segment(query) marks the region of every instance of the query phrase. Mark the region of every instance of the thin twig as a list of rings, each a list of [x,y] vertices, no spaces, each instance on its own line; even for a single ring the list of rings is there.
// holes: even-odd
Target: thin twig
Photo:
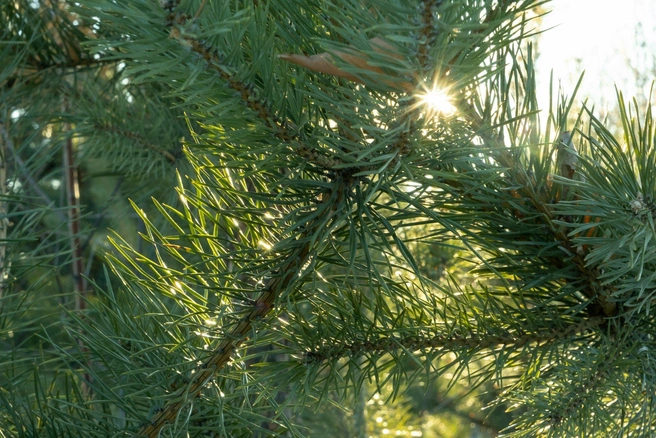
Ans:
[[[114,186],[113,190],[103,208],[98,214],[92,216],[88,215],[86,216],[88,219],[93,218],[95,219],[88,236],[82,245],[80,250],[84,251],[88,246],[94,235],[98,230],[98,228],[103,220],[108,217],[107,213],[109,210],[110,204],[113,199],[118,193],[121,186],[126,176],[122,175]],[[125,217],[122,214],[121,217]]]
[[[25,163],[14,148],[13,143],[5,128],[0,123],[0,128],[5,146],[5,151],[8,151],[12,159],[18,166],[30,189],[34,191],[40,198],[45,201],[46,207],[50,208],[53,214],[55,214],[62,223],[67,222],[67,217],[60,210],[53,208],[56,205],[54,201],[50,199],[48,195],[39,187],[38,183],[29,172]]]
[[[80,233],[81,229],[80,222],[79,179],[78,170],[74,160],[72,142],[70,137],[65,140],[63,152],[65,179],[66,198],[68,210],[68,220],[70,241],[70,245],[73,257],[72,266],[72,273],[75,285],[76,297],[75,311],[83,311],[86,305],[84,298],[86,291],[86,282],[82,274],[84,271],[83,267],[82,248],[80,241]],[[67,125],[64,125],[66,130]]]
[[[5,286],[5,279],[8,278],[8,274],[9,266],[7,265],[6,254],[6,243],[8,223],[8,218],[6,217],[8,210],[7,205],[7,201],[5,197],[6,193],[6,159],[4,135],[0,135],[0,314],[2,314],[3,300],[2,302]],[[0,120],[0,130],[4,131],[4,125]]]
[[[373,340],[359,340],[343,344],[338,347],[331,345],[323,345],[304,354],[301,360],[305,363],[317,363],[349,356],[355,356],[364,352],[369,353],[383,353],[403,348],[409,351],[443,351],[448,352],[457,349],[495,349],[501,346],[510,346],[518,349],[528,345],[536,345],[566,341],[571,336],[578,335],[596,328],[605,323],[605,317],[593,317],[565,327],[538,331],[534,333],[513,333],[501,335],[472,333],[467,335],[450,335],[444,336],[437,334],[433,336],[418,336],[411,334],[404,336],[387,335],[377,337]]]
[[[185,35],[176,27],[171,27],[170,37],[179,41],[183,46],[188,47],[203,58],[207,63],[208,67],[214,70],[228,86],[239,93],[244,103],[268,126],[273,129],[277,138],[284,141],[302,157],[314,164],[325,169],[333,169],[342,162],[338,159],[333,157],[329,158],[321,155],[313,148],[304,143],[301,134],[297,132],[297,127],[291,122],[275,114],[269,104],[254,92],[255,88],[252,84],[246,83],[240,80],[235,73],[230,73],[230,69],[226,69],[227,64],[223,63],[223,55],[206,43]],[[187,20],[185,16],[172,16],[171,26],[175,23],[182,26]]]
[[[63,150],[63,155],[65,178],[65,188],[68,211],[69,240],[73,258],[71,265],[71,269],[75,287],[75,310],[82,318],[86,305],[87,284],[84,274],[84,263],[80,238],[81,225],[80,224],[80,207],[79,176],[73,150],[72,138],[68,134],[70,130],[70,124],[64,123],[63,128],[66,138]],[[87,396],[91,395],[89,383],[91,383],[91,375],[86,371],[82,386],[83,390]],[[77,341],[81,352],[85,356],[89,349],[79,337]],[[91,366],[90,360],[87,360],[87,367]],[[66,108],[63,108],[63,113],[66,113]]]
[[[99,131],[101,130],[109,133],[116,134],[133,141],[158,154],[165,158],[165,159],[171,163],[175,163],[177,159],[175,155],[155,144],[148,141],[148,140],[138,133],[130,131],[125,131],[109,124],[97,124],[93,126]]]
[[[199,17],[201,13],[207,2],[207,0],[203,0],[196,13],[193,18],[194,21]]]

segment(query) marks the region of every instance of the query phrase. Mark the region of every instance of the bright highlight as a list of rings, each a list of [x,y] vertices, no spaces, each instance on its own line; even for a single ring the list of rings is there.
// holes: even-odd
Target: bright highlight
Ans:
[[[419,95],[420,100],[423,105],[427,106],[427,113],[434,115],[441,114],[447,116],[454,114],[456,110],[455,106],[451,103],[448,95],[443,91],[439,89],[433,89]]]

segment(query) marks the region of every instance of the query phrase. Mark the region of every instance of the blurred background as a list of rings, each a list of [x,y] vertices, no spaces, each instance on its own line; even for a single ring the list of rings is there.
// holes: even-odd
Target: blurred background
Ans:
[[[542,29],[547,31],[537,37],[537,78],[541,104],[548,101],[550,75],[553,70],[554,85],[562,84],[564,92],[570,95],[581,73],[586,73],[578,95],[580,100],[589,99],[589,106],[593,104],[601,116],[611,115],[617,106],[615,86],[628,98],[635,97],[641,107],[647,103],[652,82],[656,76],[656,3],[650,0],[630,0],[619,2],[608,0],[553,0],[543,8],[552,11],[542,18]]]

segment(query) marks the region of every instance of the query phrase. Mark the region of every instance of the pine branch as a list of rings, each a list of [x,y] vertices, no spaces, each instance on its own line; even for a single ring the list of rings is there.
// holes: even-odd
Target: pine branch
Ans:
[[[586,284],[582,291],[586,297],[594,301],[598,307],[593,307],[590,311],[592,316],[602,315],[608,317],[615,316],[619,309],[615,302],[609,301],[613,291],[602,286],[598,278],[599,272],[594,268],[587,265],[584,254],[576,249],[564,229],[555,223],[556,217],[550,205],[550,200],[545,199],[545,194],[540,192],[536,187],[536,182],[530,179],[527,172],[513,155],[505,147],[500,140],[498,135],[494,134],[489,125],[465,99],[461,99],[460,106],[472,124],[472,128],[484,139],[484,143],[488,145],[496,151],[495,158],[500,165],[509,169],[513,179],[519,186],[519,192],[531,203],[537,212],[541,213],[540,218],[547,226],[553,236],[567,252]],[[557,267],[562,268],[566,266],[566,262],[560,258],[550,260]]]
[[[597,303],[598,308],[591,308],[591,315],[602,314],[606,316],[614,316],[618,309],[617,304],[608,300],[612,292],[601,286],[596,269],[587,266],[584,255],[574,247],[569,236],[554,222],[556,218],[552,211],[548,200],[536,190],[535,183],[527,178],[527,173],[513,155],[507,151],[497,135],[488,126],[488,122],[482,118],[466,99],[462,98],[459,104],[462,111],[467,117],[474,131],[484,139],[484,143],[494,152],[496,160],[501,166],[508,167],[512,173],[512,177],[521,187],[519,192],[531,202],[536,210],[542,214],[542,218],[551,231],[553,235],[569,253],[572,257],[574,263],[588,284],[582,291],[586,296]],[[360,79],[335,67],[328,53],[307,57],[293,57],[285,55],[286,59],[309,69],[330,75],[335,75],[360,82]],[[334,52],[333,55],[341,58],[348,63],[378,73],[379,69],[367,66],[365,55],[351,50],[347,56],[345,52]],[[483,24],[491,22],[502,16],[512,1],[500,3],[497,7],[488,12]],[[372,46],[376,46],[387,55],[394,57],[399,57],[393,47],[372,40]],[[379,166],[363,165],[354,172],[377,170]],[[561,269],[566,266],[561,258],[556,258],[550,261]],[[405,82],[399,82],[400,89],[413,89],[412,85]],[[459,181],[444,181],[454,187],[459,186]],[[448,76],[450,68],[446,68],[443,77],[435,80],[442,80]],[[458,58],[459,54],[449,62],[450,67]],[[391,164],[401,159],[399,154]],[[479,31],[486,31],[484,25]]]
[[[269,104],[255,93],[255,86],[240,81],[225,60],[221,52],[204,42],[187,35],[181,30],[190,18],[187,14],[174,12],[174,2],[170,2],[166,25],[171,28],[169,37],[179,42],[184,47],[188,47],[203,58],[209,67],[213,69],[228,86],[238,92],[244,103],[250,109],[269,127],[274,130],[275,137],[289,144],[298,154],[314,164],[324,169],[333,169],[341,163],[338,159],[321,156],[310,147],[303,142],[301,135],[295,125],[272,112]]]
[[[254,301],[249,310],[215,350],[214,354],[195,371],[188,386],[179,390],[177,400],[169,404],[152,418],[149,423],[140,430],[139,435],[156,437],[165,426],[174,422],[181,409],[186,405],[187,401],[199,395],[204,386],[230,361],[235,351],[249,336],[252,331],[257,329],[258,322],[266,317],[273,311],[275,302],[279,299],[280,295],[293,288],[295,284],[302,280],[298,272],[308,273],[301,268],[312,260],[312,256],[323,239],[316,236],[327,235],[337,224],[338,214],[343,206],[343,202],[349,195],[357,180],[351,177],[352,172],[347,169],[336,172],[332,183],[337,187],[324,195],[318,209],[330,212],[328,217],[321,216],[308,226],[298,240],[299,246],[286,257],[280,268],[266,285],[258,298]],[[406,149],[408,132],[402,132],[393,147],[399,154]]]
[[[600,366],[595,372],[588,376],[586,380],[564,391],[560,395],[561,399],[568,400],[564,406],[558,406],[555,411],[549,414],[547,419],[551,426],[559,426],[565,421],[573,417],[575,413],[579,411],[582,405],[590,398],[590,394],[600,387],[605,379],[609,378],[610,371]],[[597,403],[596,399],[592,402]]]
[[[420,3],[421,11],[421,21],[420,42],[418,52],[418,60],[420,65],[424,68],[429,67],[429,49],[434,46],[438,31],[435,27],[435,10],[441,6],[444,0],[425,0]]]
[[[586,212],[594,200],[594,185],[574,184],[577,170],[572,155],[558,158],[553,182],[549,131],[543,138],[537,122],[526,135],[517,119],[532,122],[538,107],[517,103],[532,92],[515,45],[525,37],[523,20],[510,17],[539,1],[399,2],[302,3],[304,10],[272,10],[292,1],[219,3],[197,0],[190,15],[178,13],[178,0],[165,0],[169,41],[162,41],[162,19],[144,2],[91,0],[86,11],[116,40],[97,42],[98,49],[124,51],[127,68],[120,78],[144,80],[118,90],[148,101],[114,100],[112,123],[96,122],[99,135],[85,135],[89,117],[77,125],[78,139],[87,142],[90,161],[112,166],[128,154],[99,153],[95,147],[132,141],[154,163],[179,163],[181,157],[165,148],[169,141],[148,139],[149,130],[120,125],[126,120],[161,128],[164,118],[181,114],[157,110],[172,100],[148,98],[154,76],[177,97],[173,104],[207,133],[191,135],[202,146],[188,152],[196,173],[191,189],[180,189],[181,209],[156,202],[169,227],[158,230],[140,210],[146,237],[156,255],[119,244],[114,267],[126,289],[89,301],[89,313],[99,309],[97,322],[74,317],[94,356],[94,407],[47,391],[43,410],[28,408],[25,413],[54,430],[62,424],[95,437],[139,428],[142,435],[230,433],[266,422],[294,429],[288,406],[324,399],[336,388],[355,389],[368,378],[399,392],[416,375],[434,370],[433,358],[454,352],[459,371],[436,376],[456,386],[469,366],[472,380],[496,379],[503,390],[494,397],[507,400],[531,385],[519,407],[537,400],[547,406],[525,422],[565,426],[590,403],[616,413],[639,401],[640,382],[623,382],[613,405],[606,403],[612,366],[652,361],[650,332],[640,324],[641,345],[634,347],[615,335],[629,332],[627,310],[642,322],[653,295],[653,238],[647,229],[656,209],[649,177],[613,174],[615,180],[638,186],[624,202],[602,194],[592,217],[602,219],[595,240],[586,241]],[[448,245],[465,258],[474,253],[477,269],[464,279],[478,285],[470,288],[431,283],[436,254],[423,261],[422,245]],[[51,68],[84,63],[85,52],[48,30],[45,35],[54,56],[35,46],[27,70],[38,59]],[[432,82],[461,97],[456,114],[430,120],[414,93]],[[624,227],[642,233],[621,248],[628,261],[608,259],[598,243]],[[329,78],[308,74],[294,67],[282,74],[274,54],[291,51],[299,53],[279,56]],[[585,361],[602,357],[596,349],[607,340],[628,358],[606,355],[596,368]],[[649,395],[653,373],[644,364],[617,376],[641,374]],[[288,363],[262,363],[264,356],[283,352]],[[39,188],[23,162],[27,192]],[[510,69],[519,77],[494,79],[497,72]],[[359,399],[358,425],[365,424],[363,399]],[[485,426],[485,421],[454,409],[455,413]],[[614,274],[605,262],[628,265]],[[363,14],[349,22],[349,6]],[[163,138],[172,130],[153,131],[152,138]],[[640,141],[651,146],[652,133],[643,133]],[[305,51],[319,40],[327,49]],[[474,89],[486,94],[480,109]],[[19,86],[38,86],[21,76]],[[92,88],[84,98],[110,89]],[[566,128],[559,111],[558,129]],[[80,427],[70,418],[84,418]]]
[[[85,297],[87,289],[86,281],[83,275],[84,270],[83,263],[82,248],[80,240],[81,225],[80,224],[80,187],[78,172],[78,167],[75,161],[72,143],[70,136],[65,141],[63,152],[64,169],[65,173],[66,197],[67,204],[70,245],[73,257],[72,266],[72,276],[75,282],[76,300],[76,310],[80,311],[84,311],[85,307]],[[64,133],[67,131],[68,125],[64,124]]]
[[[6,147],[4,151],[8,151],[14,161],[18,166],[29,186],[44,202],[46,208],[52,208],[52,212],[57,215],[58,219],[63,223],[67,223],[67,216],[60,210],[52,207],[56,205],[45,192],[40,188],[38,183],[29,171],[25,163],[16,151],[13,143],[6,128],[1,123],[0,126],[1,135],[4,141]]]
[[[103,131],[110,133],[116,134],[133,141],[158,154],[165,158],[170,163],[174,163],[177,161],[177,157],[163,148],[149,141],[142,135],[136,132],[128,131],[121,129],[121,127],[112,125],[108,123],[105,123],[101,125],[97,124],[93,125],[96,130]]]
[[[154,437],[158,435],[166,425],[174,423],[180,411],[187,402],[199,394],[203,388],[232,357],[234,352],[247,338],[252,330],[256,330],[257,322],[268,315],[273,309],[275,303],[283,292],[290,289],[297,281],[299,269],[311,260],[311,254],[317,250],[314,240],[307,240],[310,236],[323,234],[319,226],[327,223],[323,220],[316,220],[303,234],[299,242],[304,242],[288,255],[280,270],[269,282],[246,314],[221,343],[210,358],[204,362],[203,366],[196,370],[188,386],[178,391],[177,396],[140,431],[141,435]],[[229,86],[239,92],[242,101],[270,127],[274,129],[276,137],[287,142],[297,141],[298,137],[290,132],[287,122],[276,117],[270,112],[267,105],[253,93],[253,87],[240,81],[229,71],[219,52],[194,38],[185,35],[179,27],[185,24],[189,18],[185,15],[176,13],[171,9],[169,14],[170,36],[198,54],[208,63]],[[477,344],[487,346],[510,343],[520,346],[530,342],[540,342],[544,338],[528,336],[517,338],[476,338],[466,339],[430,340],[426,346],[435,348],[440,344],[453,347],[459,342],[465,345]],[[342,201],[344,194],[350,192],[353,179],[349,176],[356,172],[352,170],[337,171],[337,181],[341,181],[337,189],[339,196],[331,195],[323,198],[322,209],[327,209],[334,212]],[[393,148],[397,159],[406,154],[410,137],[413,133],[412,112],[404,110],[401,124],[411,124],[403,130]],[[356,51],[349,54],[343,52],[336,55],[347,61],[368,69],[366,62],[361,63],[361,56]],[[331,168],[338,163],[316,162],[320,157],[309,154],[302,144],[298,152],[310,161],[323,167]],[[342,74],[340,70],[333,71],[330,62],[317,70],[328,69],[327,73],[352,78]],[[374,346],[355,343],[349,348],[360,349]],[[554,333],[554,337],[565,336],[574,328]],[[390,349],[390,339],[379,348]],[[407,342],[417,343],[416,339]]]
[[[343,202],[352,188],[353,179],[345,180],[339,177],[335,182],[336,187],[329,195],[324,197],[321,208],[329,212],[328,216],[315,219],[297,241],[299,245],[288,254],[277,273],[268,282],[250,308],[215,350],[211,357],[199,368],[194,373],[187,387],[179,390],[174,402],[170,403],[150,420],[149,424],[140,430],[139,435],[157,437],[166,425],[174,423],[181,409],[192,399],[198,395],[205,386],[232,358],[236,349],[246,340],[251,332],[257,329],[258,323],[272,312],[275,304],[282,294],[294,287],[302,278],[298,273],[307,271],[302,268],[310,262],[322,240],[315,237],[327,235],[339,219]]]
[[[8,202],[6,199],[7,191],[7,187],[6,183],[7,179],[7,146],[4,140],[5,136],[5,131],[4,124],[0,119],[0,314],[2,314],[3,302],[3,298],[5,294],[6,281],[9,277],[9,264],[6,257],[7,253],[6,241],[7,237],[7,230],[9,226],[9,220],[7,217],[8,208],[7,207]]]
[[[332,183],[337,186],[328,194],[323,196],[319,209],[331,212],[328,218],[321,217],[314,220],[303,233],[298,241],[300,245],[287,256],[280,269],[265,286],[259,297],[255,300],[250,309],[215,350],[214,354],[195,371],[188,386],[179,390],[174,400],[152,418],[149,423],[140,430],[140,435],[156,437],[167,424],[172,424],[187,401],[197,396],[203,388],[225,365],[232,357],[235,351],[248,337],[253,330],[257,330],[258,322],[269,314],[282,293],[289,290],[303,278],[298,276],[304,265],[310,261],[322,239],[316,239],[317,236],[325,235],[336,225],[335,220],[339,218],[338,213],[344,200],[350,193],[356,180],[350,176],[354,173],[351,169],[337,170]],[[239,81],[220,66],[220,55],[194,39],[181,36],[180,32],[174,27],[171,32],[172,37],[180,40],[203,57],[233,89],[239,91],[243,101],[263,120],[276,129],[276,137],[286,141],[292,141],[298,138],[291,135],[287,123],[271,115],[266,105],[254,96],[251,87]],[[392,148],[400,155],[406,152],[409,133],[406,129],[399,136]],[[186,16],[169,13],[170,22],[182,23],[186,21]],[[304,157],[317,164],[316,160],[322,157],[305,155]],[[334,160],[329,167],[335,165]]]
[[[465,348],[474,349],[478,351],[503,346],[518,348],[528,345],[538,346],[565,340],[572,336],[584,333],[602,325],[606,320],[601,317],[594,317],[563,328],[557,328],[543,329],[533,333],[511,333],[504,335],[477,334],[472,332],[469,336],[457,335],[438,335],[433,336],[400,334],[395,336],[372,336],[373,339],[342,343],[334,346],[322,345],[303,354],[300,359],[304,363],[314,363],[365,354],[382,354],[402,349],[408,351],[439,351],[450,352]]]

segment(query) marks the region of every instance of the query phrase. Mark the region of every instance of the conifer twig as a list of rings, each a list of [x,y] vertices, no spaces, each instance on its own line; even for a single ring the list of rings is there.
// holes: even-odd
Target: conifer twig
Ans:
[[[324,224],[328,224],[328,229],[335,225],[335,217],[338,211],[338,207],[349,192],[352,181],[346,181],[339,177],[335,181],[336,188],[323,198],[323,208],[332,213],[330,218],[320,217],[315,219],[313,223],[299,239],[300,245],[289,253],[276,275],[272,276],[248,311],[230,331],[223,341],[215,348],[211,356],[198,368],[194,372],[187,387],[178,390],[178,397],[174,397],[172,402],[167,405],[150,420],[148,424],[140,430],[139,435],[153,438],[158,436],[162,429],[167,425],[174,423],[180,411],[186,404],[200,393],[203,388],[231,359],[236,349],[240,347],[256,327],[257,322],[268,316],[273,309],[276,300],[302,278],[299,274],[306,263],[310,262],[317,245],[322,239],[316,240],[310,239]]]
[[[531,344],[541,344],[563,340],[571,336],[588,331],[603,324],[606,320],[601,317],[593,317],[568,326],[564,328],[545,330],[533,333],[519,333],[502,335],[482,334],[472,333],[468,336],[458,335],[415,336],[411,335],[380,336],[370,341],[362,340],[336,346],[325,344],[304,354],[301,359],[305,363],[312,363],[349,356],[354,356],[363,352],[372,353],[383,353],[403,348],[409,351],[428,350],[437,350],[452,351],[459,348],[465,348],[488,349],[500,346],[513,346],[517,348]]]
[[[79,175],[73,152],[72,139],[67,135],[63,149],[63,153],[67,207],[70,244],[73,258],[72,263],[72,276],[74,281],[76,294],[75,307],[77,311],[83,311],[86,305],[85,300],[86,289],[87,289],[86,281],[83,275],[84,270],[83,266],[82,247],[79,239],[81,230],[80,221],[80,200]],[[68,125],[64,124],[65,130],[67,132]]]
[[[254,86],[238,80],[235,74],[229,72],[219,52],[201,41],[183,34],[177,26],[182,26],[187,20],[187,16],[171,12],[169,16],[170,38],[177,40],[185,47],[189,47],[203,58],[207,63],[230,87],[238,92],[246,106],[254,112],[271,128],[275,131],[275,136],[289,144],[298,154],[317,166],[326,169],[332,169],[341,162],[334,158],[323,157],[317,151],[305,144],[299,134],[294,132],[296,128],[293,124],[273,113],[268,104],[254,93]]]
[[[6,195],[7,193],[6,179],[7,181],[6,164],[6,145],[4,141],[4,135],[0,134],[0,314],[2,314],[4,290],[6,286],[5,282],[8,277],[9,266],[6,257],[7,253],[6,248],[7,229],[9,225],[9,221],[7,217],[8,212]],[[4,124],[0,120],[0,130],[4,131]]]
[[[28,183],[29,188],[44,201],[46,207],[49,207],[61,223],[66,223],[67,219],[66,215],[56,208],[53,208],[56,204],[39,186],[38,182],[34,178],[28,169],[26,164],[14,148],[14,145],[5,127],[0,124],[1,135],[5,145],[5,152],[8,152],[14,162],[18,167],[23,176]]]
[[[207,0],[202,0],[202,1],[197,10],[193,18],[193,20],[195,20],[199,17],[207,2]]]
[[[80,235],[81,231],[80,190],[79,174],[73,151],[73,142],[70,132],[70,124],[63,123],[63,130],[66,137],[63,150],[64,171],[65,175],[64,179],[68,216],[69,237],[72,256],[71,267],[71,273],[74,283],[75,311],[82,319],[85,313],[87,296],[87,283],[84,273],[84,262]],[[83,391],[87,396],[91,395],[89,384],[91,380],[91,373],[84,373]],[[83,355],[88,354],[88,349],[82,339],[78,337],[77,342]],[[66,103],[62,103],[62,113],[66,113]],[[90,360],[86,366],[91,366]]]
[[[148,141],[148,140],[138,133],[130,131],[126,131],[106,123],[105,124],[95,125],[95,129],[117,134],[131,140],[160,155],[166,159],[170,163],[175,163],[177,160],[176,156],[163,148]]]
[[[609,377],[609,370],[602,367],[589,375],[587,379],[579,383],[567,391],[563,398],[568,402],[563,406],[557,406],[548,417],[550,423],[554,426],[558,426],[566,419],[574,415],[589,396],[589,393],[598,387],[601,382]]]
[[[273,309],[275,303],[280,295],[291,288],[295,282],[300,281],[299,272],[311,259],[312,253],[317,249],[311,246],[311,237],[318,231],[317,227],[329,222],[321,215],[301,236],[299,240],[302,244],[288,255],[276,275],[270,279],[248,311],[214,351],[212,355],[194,373],[187,387],[178,390],[178,397],[160,411],[140,430],[139,435],[152,438],[157,437],[160,432],[166,425],[174,423],[180,411],[188,401],[199,395],[202,389],[231,359],[236,349],[240,347],[254,329],[259,321],[266,317]],[[322,197],[322,209],[334,216],[338,212],[338,207],[350,192],[355,181],[349,176],[348,171],[340,171],[335,174],[333,181],[335,188]],[[407,142],[407,135],[402,133],[394,146],[399,151],[403,149]],[[328,219],[334,221],[334,217]],[[333,224],[327,227],[332,228]]]
[[[332,213],[330,218],[315,219],[301,235],[297,246],[286,255],[278,270],[264,286],[258,297],[239,321],[229,330],[229,334],[224,338],[200,367],[195,370],[187,386],[179,389],[170,399],[171,401],[140,430],[140,436],[157,437],[166,426],[175,424],[181,411],[232,358],[236,349],[240,347],[257,327],[258,321],[270,315],[274,310],[275,304],[281,295],[295,286],[299,280],[301,268],[311,261],[321,239],[313,240],[310,236],[323,236],[334,224],[335,214],[344,197],[349,195],[353,182],[349,175],[355,172],[350,171],[336,171],[332,180],[333,190],[329,196],[322,197],[321,208]],[[274,129],[276,137],[293,146],[300,154],[319,166],[329,168],[334,167],[334,158],[324,158],[302,143],[293,126],[273,114],[267,104],[256,96],[251,85],[242,82],[226,68],[219,53],[202,42],[183,34],[180,27],[187,21],[187,16],[169,13],[170,36],[202,57],[228,85],[239,93],[243,102],[270,127]],[[332,65],[336,56],[350,64],[380,75],[383,71],[368,63],[366,57],[357,51],[346,50],[306,57],[295,55],[282,55],[281,57],[304,67],[353,80],[358,78]],[[540,341],[539,335],[526,335],[517,337],[498,337],[432,340],[433,343],[469,345],[473,342],[491,347],[494,343],[503,344],[511,343],[518,346],[528,343]],[[405,154],[414,128],[410,119],[410,127],[402,131],[393,147],[398,156]],[[394,56],[394,51],[372,41],[372,50],[388,50],[387,55]],[[395,82],[401,90],[410,91],[414,89],[413,83]],[[549,339],[559,336],[565,336],[570,332],[566,329],[561,332],[550,332]],[[492,10],[486,18],[486,22],[496,17]],[[499,1],[499,8],[504,9],[508,1]],[[410,111],[406,111],[402,121],[407,123]],[[355,343],[350,347],[360,349],[364,346]],[[387,340],[398,345],[396,340]],[[589,324],[598,320],[587,320]]]
[[[271,278],[248,312],[230,332],[214,351],[212,355],[194,373],[188,386],[179,390],[179,395],[152,418],[138,433],[143,436],[156,437],[165,426],[174,423],[180,411],[188,401],[197,396],[205,385],[223,368],[232,357],[236,349],[246,340],[258,321],[267,316],[273,309],[275,301],[299,279],[299,271],[310,259],[312,253],[315,249],[308,238],[317,232],[316,225],[326,223],[324,219],[315,219],[315,224],[305,231],[300,240],[303,244],[289,254],[277,275]],[[223,69],[217,67],[218,56],[199,42],[193,39],[180,36],[179,31],[172,30],[171,35],[176,38],[182,38],[213,67],[230,86],[240,92],[243,101],[264,120],[277,130],[277,137],[290,142],[299,142],[299,153],[307,157],[311,161],[324,167],[331,168],[337,162],[333,159],[325,163],[320,156],[305,146],[290,132],[285,121],[271,115],[267,107],[253,96],[249,87],[238,81]],[[325,196],[321,199],[325,209],[334,213],[344,197],[350,192],[353,181],[345,170],[336,172],[333,181],[337,186],[332,192],[332,196]],[[407,133],[403,132],[397,141],[395,146],[399,152],[404,152],[407,141]]]
[[[616,316],[618,308],[617,303],[610,301],[610,292],[602,287],[598,279],[598,274],[595,269],[588,266],[583,255],[577,252],[572,246],[569,236],[554,223],[555,218],[552,210],[548,203],[535,189],[535,183],[528,178],[515,158],[500,142],[496,136],[492,135],[486,121],[481,118],[473,107],[463,99],[461,99],[460,106],[463,112],[468,118],[472,124],[472,128],[483,138],[484,142],[497,150],[495,158],[503,167],[507,167],[520,187],[518,191],[528,199],[536,210],[541,213],[541,217],[553,235],[571,254],[572,260],[586,282],[587,287],[582,289],[582,293],[598,305],[598,309],[592,309],[592,315]],[[553,262],[560,267],[564,266],[564,260],[557,259]]]
[[[421,14],[421,42],[418,49],[418,60],[420,65],[424,68],[428,67],[429,57],[429,49],[434,45],[437,33],[434,17],[435,9],[442,5],[444,0],[425,0],[420,3],[422,9]]]

